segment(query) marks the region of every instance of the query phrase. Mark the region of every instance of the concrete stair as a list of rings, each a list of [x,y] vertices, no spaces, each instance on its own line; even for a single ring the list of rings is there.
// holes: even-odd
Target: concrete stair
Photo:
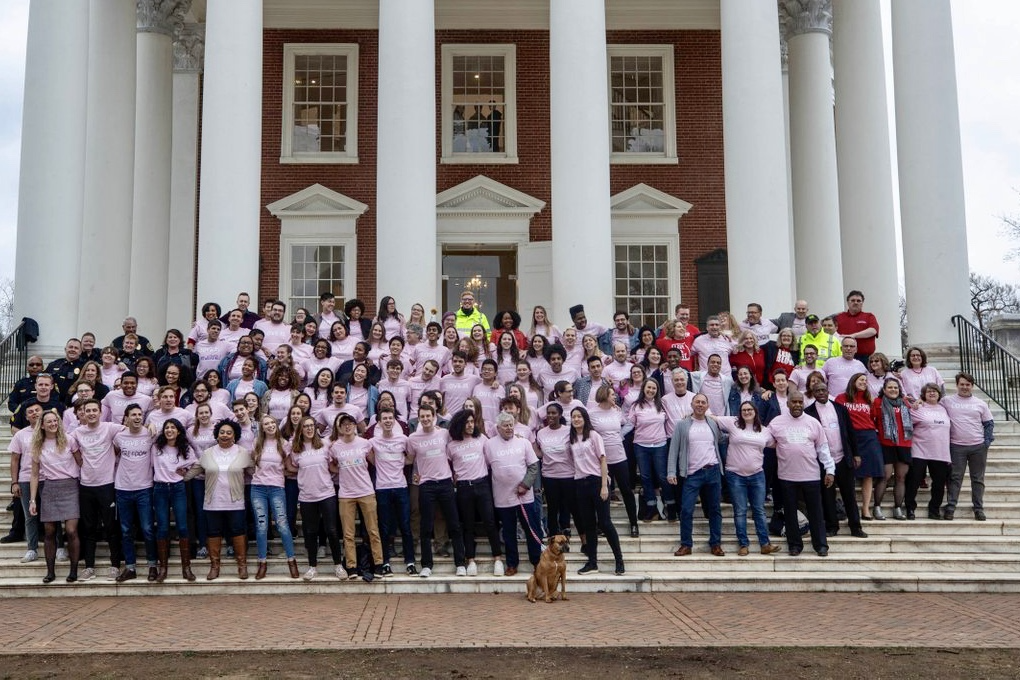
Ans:
[[[620,503],[611,508],[626,562],[626,575],[614,576],[612,554],[604,540],[599,543],[601,573],[581,576],[575,573],[585,560],[575,539],[568,557],[568,592],[799,591],[881,592],[1020,592],[1020,424],[1006,420],[1001,408],[991,405],[996,422],[996,440],[989,452],[985,499],[986,522],[975,521],[970,511],[969,479],[965,479],[954,522],[926,520],[927,489],[919,491],[919,519],[912,521],[891,520],[891,488],[887,493],[886,512],[890,519],[863,523],[868,539],[851,538],[844,522],[839,535],[829,539],[830,556],[819,559],[809,548],[799,557],[788,556],[784,539],[772,538],[784,551],[768,556],[759,555],[750,517],[751,555],[738,558],[730,506],[723,505],[723,547],[727,555],[721,558],[708,554],[707,523],[696,510],[694,555],[677,559],[672,554],[678,544],[679,526],[662,521],[640,524],[640,537],[630,539],[626,516]],[[272,541],[269,575],[264,581],[254,582],[254,547],[249,547],[249,581],[237,580],[233,559],[224,556],[222,574],[217,581],[204,581],[208,560],[196,560],[191,564],[199,580],[188,584],[180,576],[176,545],[172,546],[168,581],[160,585],[146,583],[142,571],[138,580],[120,585],[106,579],[108,549],[100,543],[97,559],[99,577],[87,583],[65,584],[68,563],[57,563],[57,581],[47,586],[40,584],[45,571],[43,560],[21,565],[24,544],[0,545],[0,597],[22,596],[175,595],[202,593],[272,594],[357,592],[388,593],[478,593],[523,592],[530,570],[525,563],[516,577],[493,577],[487,545],[483,539],[478,546],[479,577],[455,577],[452,559],[436,557],[432,578],[408,577],[394,560],[395,577],[367,583],[360,581],[338,582],[332,574],[331,559],[320,560],[320,575],[312,582],[289,579],[280,541]],[[0,437],[0,532],[10,525],[10,514],[4,509],[9,501],[8,434]],[[955,368],[940,366],[950,392]],[[300,538],[296,550],[303,573],[306,563]],[[522,562],[526,562],[526,549],[521,543]],[[137,545],[140,560],[145,551]]]

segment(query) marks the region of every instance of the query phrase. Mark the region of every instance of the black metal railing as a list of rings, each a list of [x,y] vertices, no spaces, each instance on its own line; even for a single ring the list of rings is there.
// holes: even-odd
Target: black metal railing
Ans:
[[[1013,355],[1005,348],[963,316],[955,314],[951,321],[958,331],[961,370],[974,376],[976,386],[980,389],[992,400],[1005,410],[1007,417],[1020,421],[1020,359]]]
[[[26,333],[26,325],[23,320],[16,328],[0,341],[0,398],[5,403],[16,382],[26,375],[26,368],[28,353],[28,345],[30,341]]]

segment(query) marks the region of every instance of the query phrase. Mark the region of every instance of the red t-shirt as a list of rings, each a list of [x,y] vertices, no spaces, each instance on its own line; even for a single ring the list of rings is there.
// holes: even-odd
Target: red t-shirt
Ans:
[[[680,366],[689,371],[694,370],[692,346],[695,338],[694,334],[688,334],[684,339],[680,340],[663,337],[658,338],[655,343],[662,353],[664,364],[669,350],[674,349],[678,349],[681,356]]]
[[[852,402],[847,401],[845,394],[841,394],[836,397],[835,402],[843,405],[847,408],[852,426],[854,430],[870,430],[874,431],[876,429],[875,422],[872,417],[872,403],[867,401],[860,395]]]
[[[878,337],[879,325],[876,318],[873,314],[863,311],[856,315],[852,315],[845,311],[836,315],[835,319],[838,335],[845,336],[859,332],[868,328],[876,329],[876,335],[869,338],[857,339],[857,354],[869,354],[875,353],[876,338]]]

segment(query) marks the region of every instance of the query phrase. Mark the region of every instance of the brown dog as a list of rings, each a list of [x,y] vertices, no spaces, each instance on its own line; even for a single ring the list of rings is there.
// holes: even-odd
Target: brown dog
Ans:
[[[527,588],[527,599],[531,602],[535,602],[538,590],[541,589],[546,603],[552,602],[558,586],[561,590],[557,599],[567,600],[565,593],[565,586],[566,564],[565,553],[569,551],[569,538],[563,535],[556,535],[550,537],[547,549],[542,552],[541,557],[533,575],[529,578]]]

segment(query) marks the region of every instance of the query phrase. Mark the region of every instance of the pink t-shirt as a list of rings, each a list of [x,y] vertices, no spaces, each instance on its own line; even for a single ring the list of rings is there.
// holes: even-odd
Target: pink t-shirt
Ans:
[[[194,423],[194,419],[193,415],[184,409],[175,406],[174,409],[168,413],[157,408],[149,413],[146,417],[145,421],[146,425],[152,425],[157,433],[161,431],[163,426],[166,421],[172,418],[176,419],[186,428],[190,428]]]
[[[826,378],[830,395],[837,395],[845,393],[850,379],[855,373],[869,374],[864,365],[858,360],[841,356],[826,360],[822,368],[822,372]]]
[[[204,505],[205,510],[224,511],[242,510],[244,506],[244,498],[234,500],[230,495],[230,481],[228,469],[235,459],[241,452],[241,448],[236,445],[224,449],[218,445],[213,447],[210,452],[216,463],[219,470],[212,490],[207,496],[209,500]]]
[[[706,373],[702,379],[701,392],[706,395],[709,402],[709,407],[712,413],[716,415],[721,415],[727,412],[728,402],[728,395],[724,394],[721,376],[712,376]]]
[[[290,389],[282,390],[273,389],[269,391],[268,409],[268,414],[279,422],[285,420],[288,412],[292,403],[292,395]]]
[[[502,385],[508,385],[516,381],[516,362],[507,353],[502,360],[497,360],[498,364],[497,371],[497,381]]]
[[[844,458],[845,453],[843,449],[842,439],[837,412],[831,401],[824,404],[817,402],[814,404],[817,410],[829,448],[830,454],[835,464],[838,463]]]
[[[484,443],[484,457],[491,470],[493,497],[494,505],[498,508],[507,508],[534,502],[534,491],[529,489],[523,494],[518,496],[517,487],[525,477],[528,465],[539,462],[532,446],[525,440],[515,436],[508,440],[498,436]]]
[[[344,362],[353,359],[353,353],[355,345],[360,341],[360,337],[348,337],[341,341],[331,341],[331,358],[337,361],[337,366]],[[355,323],[352,328],[357,327]]]
[[[423,365],[429,360],[434,360],[441,368],[446,366],[451,357],[451,353],[449,349],[440,344],[433,346],[426,343],[420,343],[416,345],[415,364],[415,374],[419,374]]]
[[[214,423],[222,419],[233,419],[233,411],[228,407],[219,401],[213,402],[210,398],[209,405],[212,411],[211,421]],[[192,417],[192,426],[194,423],[194,419],[197,409],[200,404],[192,403],[184,408]]]
[[[780,480],[799,482],[820,480],[819,461],[828,473],[834,472],[834,464],[828,450],[828,444],[821,423],[812,417],[805,415],[795,418],[790,414],[775,417],[767,428],[776,445],[778,462],[778,476]]]
[[[283,487],[285,483],[284,457],[288,454],[288,445],[283,441],[279,439],[274,440],[266,439],[260,456],[251,480],[251,484],[272,487]],[[253,447],[252,454],[253,461],[255,456]]]
[[[726,471],[734,473],[744,477],[755,475],[763,470],[763,450],[768,444],[770,436],[765,429],[755,432],[752,427],[740,428],[733,417],[723,417],[716,421],[720,429],[729,434],[729,442],[725,467]]]
[[[459,481],[473,481],[483,478],[489,473],[483,451],[484,446],[488,439],[484,434],[477,437],[466,438],[462,441],[450,440],[446,447],[447,455],[450,460],[454,476]]]
[[[554,388],[557,382],[564,380],[572,384],[580,377],[580,371],[569,365],[564,363],[559,373],[553,371],[552,367],[548,366],[540,373],[535,376],[537,380],[547,392],[551,392]]]
[[[55,439],[44,438],[41,449],[39,462],[40,478],[48,480],[71,479],[78,479],[80,475],[79,467],[73,455],[74,451],[78,449],[78,445],[73,435],[68,435],[67,444],[63,449],[58,450]]]
[[[453,414],[462,409],[464,402],[472,393],[476,385],[480,384],[480,379],[476,376],[465,373],[460,376],[452,374],[447,375],[441,379],[441,390],[443,394],[447,413]]]
[[[569,428],[562,425],[554,430],[548,427],[543,428],[537,432],[536,439],[542,455],[542,478],[565,479],[574,479],[573,461],[569,451]]]
[[[821,371],[821,365],[814,368],[809,368],[805,366],[798,366],[789,374],[789,382],[795,386],[799,391],[804,392],[806,388],[807,379],[812,372]],[[834,398],[839,395],[830,393],[831,398],[836,399]]]
[[[21,457],[19,463],[18,477],[17,481],[27,483],[31,481],[31,469],[32,465],[31,452],[31,439],[34,432],[33,428],[28,427],[21,430],[13,435],[9,447],[9,451],[13,454],[19,454]],[[41,469],[38,476],[41,481],[46,480]]]
[[[101,368],[101,380],[107,387],[113,390],[116,384],[116,383],[124,372],[117,364],[115,364],[107,368],[105,366]]]
[[[151,448],[151,453],[153,464],[154,482],[163,483],[174,483],[183,481],[183,477],[177,472],[178,468],[189,468],[199,461],[194,451],[190,446],[186,446],[186,453],[183,459],[179,457],[177,449],[172,447],[157,448],[154,444]]]
[[[984,431],[982,423],[993,419],[989,407],[983,400],[973,396],[964,398],[956,394],[945,396],[940,402],[949,415],[951,427],[950,434],[950,443],[959,446],[972,446],[984,443]]]
[[[144,415],[152,409],[153,401],[151,397],[136,392],[132,397],[125,396],[122,390],[112,390],[102,399],[101,420],[117,424],[122,424],[125,410],[132,403],[138,404],[142,409]]]
[[[320,360],[313,356],[302,361],[301,365],[305,372],[309,383],[314,382],[315,377],[322,369],[327,368],[335,374],[341,363],[342,362],[334,355]]]
[[[440,390],[441,379],[438,374],[428,381],[424,381],[421,376],[412,377],[409,381],[410,393],[411,413],[415,411],[421,396],[425,391],[436,391]]]
[[[472,396],[478,399],[482,406],[482,414],[485,422],[494,422],[499,412],[499,406],[501,399],[505,397],[506,393],[505,389],[498,381],[494,381],[491,387],[480,382],[475,386],[472,392]]]
[[[125,491],[135,491],[151,488],[153,484],[153,470],[151,452],[151,446],[156,438],[145,429],[135,435],[126,429],[114,436],[114,443],[120,453],[115,476],[115,489]]]
[[[388,391],[393,394],[396,404],[396,408],[398,419],[406,421],[408,412],[411,389],[409,382],[401,378],[394,382],[387,377],[380,381],[377,385],[379,392]]]
[[[319,388],[317,396],[315,387],[309,386],[304,389],[303,393],[307,395],[311,401],[311,405],[309,409],[309,414],[314,418],[327,406],[330,401],[329,388]]]
[[[376,428],[374,436],[370,440],[375,454],[376,490],[400,488],[406,488],[407,484],[404,472],[408,437],[401,432],[399,426],[394,425],[392,436],[385,436],[381,427]]]
[[[323,313],[320,314],[320,319],[318,327],[318,333],[319,337],[326,338],[330,337],[332,325],[341,319],[333,312]]]
[[[719,460],[717,455],[714,435],[706,420],[692,420],[688,433],[688,449],[687,474],[690,475],[707,466],[718,465]]]
[[[905,368],[900,373],[901,384],[905,393],[915,399],[921,399],[921,390],[926,383],[933,383],[937,385],[941,388],[944,386],[944,381],[939,372],[931,366],[926,366],[917,371],[912,368]]]
[[[362,409],[352,404],[348,403],[341,407],[337,407],[331,403],[314,416],[320,430],[321,435],[327,438],[331,436],[335,419],[341,413],[346,413],[355,418],[356,422],[361,423],[364,419],[364,413]]]
[[[195,343],[193,351],[199,358],[199,362],[196,371],[196,376],[203,376],[208,370],[217,369],[220,361],[233,351],[231,343],[221,340],[210,342],[207,338]]]
[[[634,444],[649,447],[657,447],[666,444],[666,411],[657,410],[654,404],[647,404],[636,405],[632,408],[628,417],[629,422],[634,426]]]
[[[589,416],[592,428],[602,436],[607,464],[614,464],[626,460],[626,454],[623,443],[622,427],[625,421],[622,410],[617,407],[606,409],[596,407],[589,410]]]
[[[937,461],[951,463],[950,444],[951,421],[949,414],[941,404],[933,405],[922,403],[910,410],[913,429],[911,456],[915,459]]]
[[[420,483],[430,481],[438,481],[452,478],[452,473],[446,453],[446,448],[450,439],[448,431],[440,428],[434,428],[432,432],[427,432],[421,427],[408,437],[408,452],[413,456],[415,465]]]
[[[736,345],[732,339],[724,335],[714,338],[706,333],[696,337],[693,342],[692,348],[698,359],[698,370],[707,371],[709,357],[713,354],[718,354],[722,361],[721,373],[728,374],[732,371],[729,359],[732,350]]]
[[[606,457],[603,439],[596,431],[590,431],[588,439],[582,441],[578,435],[576,442],[568,444],[574,467],[574,479],[582,479],[590,476],[601,477],[601,460]]]
[[[602,376],[611,382],[614,386],[618,386],[620,382],[630,377],[630,369],[634,365],[626,361],[620,362],[613,360],[604,367]]]
[[[236,331],[230,329],[229,326],[224,326],[221,331],[219,338],[222,341],[228,344],[231,353],[236,352],[236,350],[239,339],[249,334],[249,329],[240,326]]]
[[[374,495],[374,489],[368,469],[368,455],[372,450],[372,445],[368,440],[355,436],[352,441],[346,442],[341,438],[332,443],[330,450],[331,455],[336,459],[339,468],[338,473],[339,486],[338,497],[345,499],[353,499]]]
[[[290,325],[282,322],[278,323],[274,323],[266,319],[262,319],[254,324],[254,328],[263,331],[265,334],[262,347],[264,352],[268,355],[274,353],[279,345],[288,343],[290,338]]]
[[[311,444],[306,444],[303,450],[299,453],[291,453],[292,464],[298,468],[297,479],[299,491],[298,501],[310,503],[318,502],[330,497],[334,494],[333,477],[329,469],[329,462],[332,457],[329,450],[326,446],[317,449],[312,448]]]
[[[113,483],[116,463],[116,456],[113,445],[114,437],[126,428],[121,425],[100,422],[94,429],[84,426],[77,428],[74,432],[75,439],[78,443],[82,458],[80,477],[81,485],[89,487],[96,487]]]
[[[665,428],[667,438],[671,438],[677,422],[691,415],[693,412],[691,404],[693,400],[694,393],[688,390],[681,396],[672,391],[663,396],[661,402],[666,413]]]

